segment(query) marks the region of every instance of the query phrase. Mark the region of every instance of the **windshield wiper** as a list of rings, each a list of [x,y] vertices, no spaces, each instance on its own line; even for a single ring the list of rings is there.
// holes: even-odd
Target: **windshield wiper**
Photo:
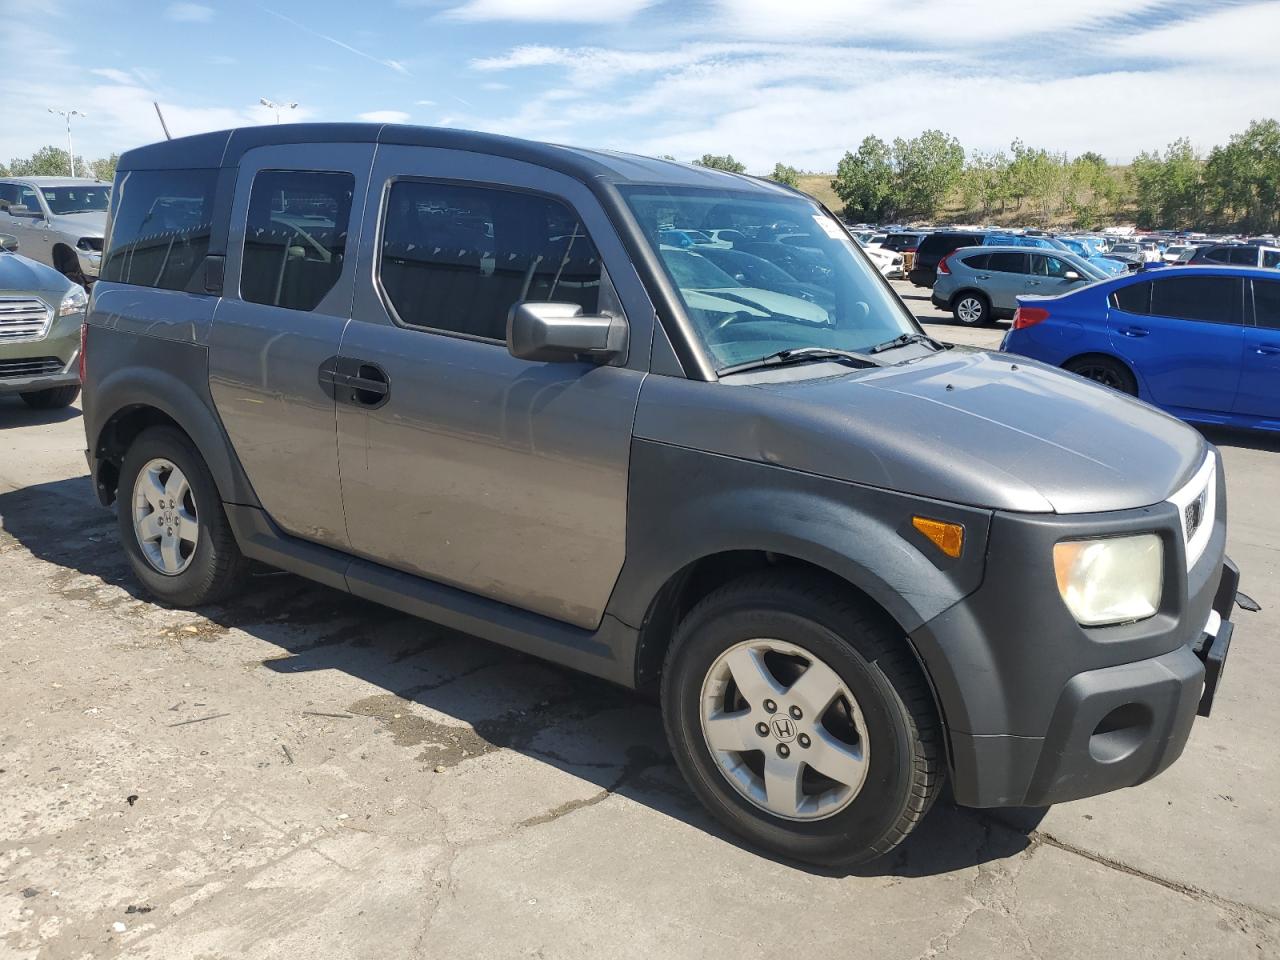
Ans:
[[[825,360],[856,363],[863,367],[878,367],[885,366],[882,362],[865,353],[822,347],[807,347],[783,350],[763,357],[726,367],[718,371],[718,377],[751,370],[796,363]]]
[[[937,350],[947,349],[947,346],[931,337],[921,333],[905,333],[892,339],[868,348],[867,354],[875,354],[915,343],[925,343]]]

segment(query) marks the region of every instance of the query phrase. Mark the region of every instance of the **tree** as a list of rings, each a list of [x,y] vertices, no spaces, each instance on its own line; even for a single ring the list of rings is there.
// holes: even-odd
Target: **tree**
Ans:
[[[11,176],[68,176],[70,172],[69,153],[64,149],[51,145],[40,148],[30,158],[13,158],[10,164]],[[88,169],[82,157],[76,157],[76,174]]]
[[[699,159],[694,161],[694,165],[740,174],[746,172],[746,166],[733,158],[731,154],[722,155],[705,154]]]
[[[961,178],[961,198],[966,213],[976,213],[983,219],[990,218],[998,202],[1003,213],[1005,199],[1004,188],[1007,177],[1008,159],[1001,150],[994,153],[975,152],[970,158]]]
[[[908,140],[896,139],[893,146],[894,188],[896,203],[899,212],[929,218],[934,217],[944,201],[959,181],[963,168],[965,153],[957,139],[939,130],[926,130],[917,137]]]
[[[844,204],[844,213],[847,218],[884,223],[894,212],[894,174],[891,151],[887,144],[876,136],[866,136],[855,153],[846,152],[838,165],[836,175],[831,184],[833,190]]]
[[[772,173],[768,175],[768,179],[795,188],[799,187],[799,181],[800,171],[796,168],[777,162]]]
[[[1206,161],[1203,172],[1207,196],[1219,221],[1252,232],[1272,232],[1280,228],[1280,123],[1271,119],[1252,122],[1244,132],[1230,138],[1228,144],[1214,148]]]
[[[90,173],[97,179],[109,182],[114,179],[119,157],[118,153],[112,153],[109,157],[96,160],[90,164]]]

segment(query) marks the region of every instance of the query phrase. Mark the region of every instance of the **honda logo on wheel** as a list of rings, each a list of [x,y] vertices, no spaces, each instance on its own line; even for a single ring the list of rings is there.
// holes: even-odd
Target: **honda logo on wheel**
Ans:
[[[775,735],[781,741],[788,742],[794,739],[796,734],[795,724],[788,717],[777,717],[772,722],[772,728]]]

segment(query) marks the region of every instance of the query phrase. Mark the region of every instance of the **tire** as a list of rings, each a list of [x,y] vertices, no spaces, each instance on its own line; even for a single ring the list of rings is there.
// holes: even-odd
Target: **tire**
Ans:
[[[241,586],[247,573],[248,562],[241,553],[228,522],[214,480],[198,450],[186,435],[173,427],[152,427],[142,432],[129,447],[121,467],[117,498],[117,510],[121,541],[137,578],[154,597],[169,605],[179,607],[197,606],[225,599]],[[135,526],[135,515],[138,510],[157,515],[163,528],[166,517],[179,538],[183,531],[193,532],[192,547],[182,540],[172,553],[166,553],[163,533],[159,541],[146,545]],[[138,484],[144,469],[162,488],[175,494],[173,507],[161,512]],[[175,470],[187,483],[170,488],[165,481],[174,479]],[[177,562],[161,568],[176,555]],[[156,464],[168,464],[173,470],[166,470]]]
[[[661,701],[665,727],[677,765],[699,800],[727,827],[754,844],[789,859],[831,867],[847,867],[885,855],[903,841],[931,808],[944,779],[940,727],[930,690],[902,634],[886,618],[812,574],[780,571],[749,575],[709,594],[680,623],[665,660]],[[733,662],[724,691],[736,689],[742,651],[763,643],[783,646],[762,656],[768,677],[784,684],[773,705],[745,689],[722,695],[737,700],[733,712],[708,718],[708,704],[718,701],[724,663]],[[806,718],[790,711],[811,700],[801,694],[795,671],[807,656],[811,661],[798,676],[803,679],[818,665],[814,690],[833,675],[846,693]],[[837,758],[854,776],[830,781],[812,764],[838,738]],[[742,751],[712,749],[708,725],[733,722],[719,728],[747,745]],[[765,808],[774,799],[763,778],[777,757],[778,796],[786,814]],[[793,759],[798,762],[797,794],[790,793]],[[794,716],[791,741],[785,741],[787,721]],[[861,766],[851,762],[860,753]]]
[[[982,326],[991,322],[992,314],[990,302],[983,294],[971,291],[965,291],[955,297],[952,303],[952,312],[956,321],[966,326]]]
[[[68,279],[79,285],[87,291],[89,287],[89,281],[81,269],[78,258],[75,254],[64,248],[59,248],[55,253],[55,268]]]
[[[1100,355],[1089,355],[1072,359],[1065,364],[1063,368],[1100,384],[1132,396],[1138,396],[1138,387],[1135,376],[1124,363],[1111,357]]]
[[[21,398],[31,409],[45,410],[65,408],[75,402],[80,393],[80,386],[65,386],[56,388],[20,393]]]

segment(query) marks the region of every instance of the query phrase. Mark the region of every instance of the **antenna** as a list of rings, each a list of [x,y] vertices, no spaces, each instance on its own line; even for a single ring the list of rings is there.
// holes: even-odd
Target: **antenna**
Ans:
[[[158,101],[153,101],[153,105],[157,114],[167,141],[168,140],[172,139],[171,135],[164,118]]]

